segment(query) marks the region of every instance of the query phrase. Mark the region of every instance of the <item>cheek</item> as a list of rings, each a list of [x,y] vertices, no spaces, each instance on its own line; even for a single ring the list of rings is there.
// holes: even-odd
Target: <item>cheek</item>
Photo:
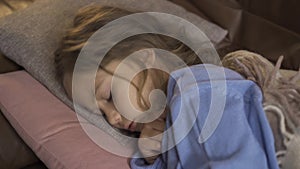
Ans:
[[[112,91],[113,99],[115,105],[117,109],[126,119],[133,120],[135,119],[135,117],[139,116],[141,112],[141,108],[139,107],[137,102],[136,91],[128,90],[128,85],[123,85],[119,83]]]
[[[110,98],[110,92],[111,92],[111,84],[109,79],[104,79],[102,82],[99,82],[99,84],[96,84],[96,87],[97,87],[97,85],[98,85],[98,88],[96,88],[96,98],[97,100],[103,100],[103,99],[106,100]]]
[[[139,103],[138,99],[139,99],[141,98],[137,95],[138,93],[135,87],[131,86],[129,88],[129,92],[128,94],[129,98],[132,108],[136,109],[140,111],[141,111],[143,110],[140,104]]]
[[[111,92],[111,86],[110,82],[108,82],[102,85],[104,86],[103,89],[103,98],[107,100],[110,98]]]

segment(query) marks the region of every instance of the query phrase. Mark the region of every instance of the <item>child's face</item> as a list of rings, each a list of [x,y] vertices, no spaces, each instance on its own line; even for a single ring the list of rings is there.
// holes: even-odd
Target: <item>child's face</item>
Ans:
[[[112,87],[112,83],[113,75],[108,73],[100,68],[96,78],[95,85],[95,89],[97,102],[99,107],[101,111],[106,117],[109,123],[113,126],[117,128],[124,129],[132,131],[141,131],[142,125],[143,124],[134,122],[134,118],[130,120],[124,117],[125,114],[130,114],[130,117],[137,116],[139,114],[131,115],[135,112],[134,109],[138,110],[140,112],[144,112],[143,108],[142,108],[138,102],[138,93],[137,95],[138,89],[132,84],[137,84],[141,82],[141,78],[143,78],[140,73],[132,79],[125,80],[128,78],[113,77],[118,81],[117,85],[113,85],[113,90]],[[154,84],[150,78],[146,78],[144,85],[142,89],[141,96],[146,99],[147,103],[148,97],[150,93],[154,88]],[[104,68],[110,72],[114,72],[120,62],[118,61],[112,61]],[[119,108],[121,112],[118,111],[114,103],[116,100]],[[128,72],[133,70],[133,68],[127,65]],[[127,104],[126,99],[128,100],[128,97],[131,104]],[[113,92],[114,101],[113,102],[112,96]]]

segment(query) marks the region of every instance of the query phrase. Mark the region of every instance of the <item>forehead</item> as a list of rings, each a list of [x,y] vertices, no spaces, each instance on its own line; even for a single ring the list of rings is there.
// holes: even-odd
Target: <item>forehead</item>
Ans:
[[[142,72],[138,63],[134,62],[123,62],[119,60],[113,60],[103,67],[99,68],[96,79],[96,82],[101,82],[106,78],[113,78],[121,81],[127,81],[127,83],[132,83],[136,84],[141,77],[141,76],[138,75],[142,73]]]

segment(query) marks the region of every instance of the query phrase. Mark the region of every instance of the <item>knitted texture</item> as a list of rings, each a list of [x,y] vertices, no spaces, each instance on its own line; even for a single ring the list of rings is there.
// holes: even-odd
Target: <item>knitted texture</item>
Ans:
[[[300,125],[300,86],[298,82],[300,79],[300,69],[294,76],[287,78],[282,75],[279,70],[284,56],[280,56],[275,66],[265,58],[258,54],[242,50],[230,53],[223,58],[222,62],[224,67],[226,67],[236,71],[246,78],[255,82],[261,87],[264,97],[263,103],[264,109],[270,123],[275,139],[275,144],[279,165],[285,169],[283,163],[287,164],[288,163],[283,161],[286,161],[293,166],[293,164],[300,160],[300,155],[294,156],[289,154],[295,154],[295,149],[300,150],[300,144],[295,144],[295,142],[300,142],[299,138],[299,134],[297,131]],[[299,164],[297,169],[300,168]]]

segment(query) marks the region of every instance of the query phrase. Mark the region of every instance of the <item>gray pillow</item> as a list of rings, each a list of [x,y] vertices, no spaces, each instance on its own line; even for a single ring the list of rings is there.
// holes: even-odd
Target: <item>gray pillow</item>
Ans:
[[[66,96],[62,86],[55,78],[54,52],[58,47],[61,39],[67,28],[71,26],[74,17],[78,9],[91,3],[95,3],[99,4],[119,7],[127,9],[137,9],[141,11],[150,11],[170,13],[186,19],[202,29],[202,30],[215,44],[223,40],[227,33],[226,31],[216,25],[209,22],[193,14],[188,12],[183,8],[165,0],[107,0],[40,0],[35,2],[26,9],[19,11],[0,20],[0,51],[18,64],[22,66],[34,77],[43,84],[55,95],[65,103],[71,107],[72,107],[71,101]],[[121,137],[107,124],[103,118],[91,113],[87,111],[83,111],[81,115],[99,127],[107,131],[118,140],[121,141]],[[127,143],[122,136],[122,142]]]

